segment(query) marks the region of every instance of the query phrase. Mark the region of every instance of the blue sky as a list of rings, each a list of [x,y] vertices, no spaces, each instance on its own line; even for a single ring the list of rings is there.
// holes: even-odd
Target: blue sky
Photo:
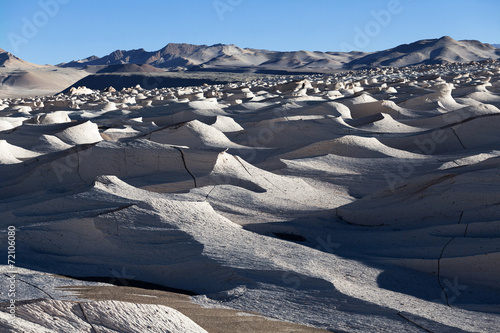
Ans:
[[[55,64],[83,58],[91,55],[104,56],[117,49],[125,50],[143,48],[149,51],[158,50],[170,42],[179,42],[210,45],[218,43],[235,44],[239,46],[275,50],[342,51],[354,49],[365,51],[376,51],[427,38],[436,38],[447,35],[457,39],[475,39],[490,43],[500,43],[500,0],[358,0],[354,1],[320,0],[114,0],[0,0],[0,47],[28,61],[40,64]]]

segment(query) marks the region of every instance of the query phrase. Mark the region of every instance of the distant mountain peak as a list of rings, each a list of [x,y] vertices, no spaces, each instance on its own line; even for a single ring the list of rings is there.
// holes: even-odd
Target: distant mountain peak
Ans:
[[[159,68],[177,70],[236,70],[293,71],[326,72],[341,69],[352,69],[376,67],[398,67],[427,64],[476,61],[500,58],[500,50],[489,44],[485,44],[474,40],[466,40],[458,41],[449,36],[443,36],[439,38],[421,40],[408,44],[403,44],[390,49],[372,53],[360,52],[315,52],[305,51],[283,52],[254,49],[247,48],[243,49],[233,44],[198,45],[183,43],[169,43],[159,50],[150,52],[143,49],[125,50],[117,50],[102,58],[92,57],[60,65],[67,67],[79,67],[96,65],[147,64]]]
[[[444,36],[438,39],[440,40],[454,42],[456,42],[456,40],[449,36]]]
[[[400,67],[414,65],[428,65],[440,63],[441,64],[455,62],[466,62],[500,58],[500,51],[489,44],[485,44],[475,40],[464,40],[458,41],[448,36],[444,36],[437,39],[429,39],[417,41],[410,44],[403,44],[391,49],[372,53],[354,60],[346,66],[354,69],[385,66],[392,67]]]
[[[0,49],[0,67],[13,68],[21,68],[19,69],[27,68],[31,68],[40,67],[40,65],[33,64],[23,60],[14,55],[13,54],[2,49]]]

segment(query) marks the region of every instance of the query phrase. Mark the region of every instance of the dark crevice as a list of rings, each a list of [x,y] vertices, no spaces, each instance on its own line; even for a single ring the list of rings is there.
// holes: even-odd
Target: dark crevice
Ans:
[[[440,255],[438,259],[438,266],[437,277],[439,285],[446,299],[446,304],[451,307],[449,303],[449,299],[445,289],[442,284],[441,281],[441,260],[443,256],[445,250],[448,246],[456,237],[453,237],[448,241],[442,249]],[[459,220],[457,224],[460,224],[464,214],[463,210],[460,215]],[[465,230],[466,233],[468,227],[468,223]]]
[[[78,151],[76,152],[78,160],[77,165],[77,172],[79,176],[79,177],[84,184],[85,182],[83,178],[80,173],[80,156]]]
[[[215,184],[212,188],[207,194],[205,198],[205,202],[206,201],[212,192],[216,187],[216,186]]]
[[[80,309],[84,317],[87,322],[91,327],[92,331],[95,333],[97,333],[97,331],[93,325],[89,320],[85,312],[81,303],[78,303]]]
[[[467,237],[467,233],[469,225],[470,224],[467,224],[464,232],[464,237]]]
[[[471,116],[465,115],[466,118],[460,121],[454,123],[448,124],[439,128],[440,129],[444,129],[451,128],[453,131],[453,127],[459,127],[459,126],[477,119],[491,117],[498,117],[499,115],[494,113],[492,114],[487,114],[476,116]]]
[[[401,317],[410,323],[426,331],[427,332],[434,333],[434,332],[420,325],[406,317],[400,312],[399,311],[398,316],[400,316]]]
[[[241,161],[238,156],[234,155],[233,155],[234,157],[241,165],[250,176],[253,177],[253,176],[246,167]]]
[[[286,195],[287,193],[279,187],[273,183],[268,179],[266,178],[268,177],[263,176],[264,179],[275,187],[284,194]]]
[[[463,148],[464,149],[466,150],[468,148],[466,148],[461,140],[455,131],[455,129],[453,128],[451,128],[452,131],[456,137]]]
[[[182,149],[178,147],[173,147],[176,149],[181,153],[181,155],[184,166],[186,170],[190,175],[193,178],[194,182],[194,187],[197,188],[197,182],[196,178],[192,172],[189,169],[186,162],[184,153]]]
[[[239,158],[238,156],[234,156],[235,158],[242,166],[253,179],[254,177],[245,166]],[[277,186],[264,176],[262,177],[269,183],[275,187],[283,193],[286,194],[282,189]]]
[[[450,306],[448,296],[441,282],[441,271],[440,273],[441,267],[441,260],[443,255],[446,248],[455,238],[453,236],[453,238],[449,240],[443,248],[438,259],[438,268],[437,277],[439,285],[441,289],[445,296],[447,305]]]
[[[127,205],[121,206],[114,209],[110,210],[97,214],[94,216],[89,216],[91,217],[95,217],[112,213],[126,209],[135,205],[136,204],[129,204]]]
[[[31,286],[39,290],[49,297],[51,299],[55,299],[52,296],[39,287],[31,283],[18,278],[17,276],[15,277],[16,281],[19,281]],[[12,277],[4,273],[4,275],[10,278]]]

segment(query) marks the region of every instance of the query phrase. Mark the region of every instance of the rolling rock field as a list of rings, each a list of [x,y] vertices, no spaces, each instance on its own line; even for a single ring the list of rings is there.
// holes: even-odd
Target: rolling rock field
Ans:
[[[9,323],[6,307],[2,307],[0,329],[27,332],[204,332],[203,328],[181,313],[162,305],[87,301],[61,286],[99,284],[60,277],[112,277],[119,271],[128,279],[194,292],[191,301],[206,307],[249,311],[275,319],[336,332],[495,332],[500,326],[500,62],[492,61],[351,71],[332,75],[277,76],[239,83],[145,90],[141,88],[92,90],[82,87],[55,96],[0,100],[0,248],[7,248],[7,226],[16,226],[17,309],[15,322]],[[3,305],[9,302],[5,283],[1,288]],[[11,269],[2,265],[4,276]]]

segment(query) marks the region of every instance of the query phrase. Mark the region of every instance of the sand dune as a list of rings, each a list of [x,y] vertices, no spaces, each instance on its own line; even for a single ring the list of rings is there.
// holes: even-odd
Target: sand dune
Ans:
[[[28,66],[20,69],[14,68],[0,68],[0,74],[2,81],[0,88],[0,98],[16,98],[18,97],[52,95],[63,90],[82,78],[90,74],[83,70],[68,68],[66,69],[53,66],[41,66],[33,68]]]
[[[498,270],[500,226],[500,108],[500,65],[498,60],[417,67],[382,68],[326,75],[278,76],[257,75],[244,82],[219,81],[208,84],[145,88],[139,85],[101,90],[78,86],[54,96],[0,99],[0,200],[1,246],[7,249],[7,226],[16,225],[17,264],[20,270],[17,329],[29,332],[60,329],[93,330],[216,331],[213,322],[234,322],[241,331],[315,331],[373,332],[382,331],[413,332],[495,332],[500,324]],[[262,61],[257,51],[222,45],[207,47],[172,45],[153,55],[141,50],[114,53],[105,59],[106,63],[133,63],[133,59],[172,62],[189,52],[186,62],[201,65]],[[211,317],[202,319],[190,310],[183,315],[172,309],[177,303],[166,295],[146,288],[152,284],[189,292],[189,301],[210,308]],[[317,66],[325,55],[315,52],[284,53],[278,62],[268,59],[268,66]],[[141,281],[142,289],[119,288],[120,293],[98,294],[116,288],[96,281]],[[453,43],[459,51],[475,43],[443,40],[412,45],[425,51],[429,43]],[[36,71],[16,78],[20,80],[45,80],[45,74]],[[95,280],[86,282],[60,278],[51,273]],[[248,320],[248,311],[267,319]],[[246,312],[243,319],[227,309]],[[70,66],[99,61],[91,58]],[[9,313],[2,307],[0,317],[6,319]],[[3,290],[1,302],[10,302]],[[443,60],[455,55],[444,52]]]

